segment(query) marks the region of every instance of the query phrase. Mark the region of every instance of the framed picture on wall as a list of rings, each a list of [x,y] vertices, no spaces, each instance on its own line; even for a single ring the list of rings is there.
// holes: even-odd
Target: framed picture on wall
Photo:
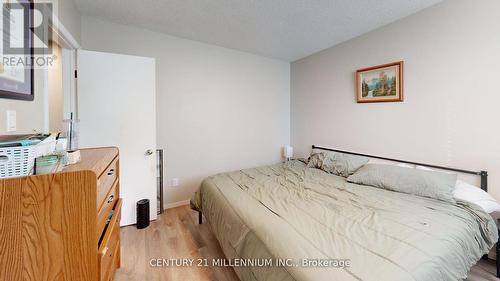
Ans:
[[[14,99],[31,101],[34,100],[34,68],[31,60],[34,56],[34,52],[32,47],[34,38],[32,32],[26,32],[26,26],[32,26],[33,18],[33,2],[26,0],[21,0],[2,7],[8,11],[3,12],[1,19],[4,27],[8,24],[9,32],[2,32],[0,36],[2,39],[0,45],[0,52],[2,59],[0,62],[0,98]],[[8,13],[10,9],[16,9],[22,11],[20,19],[12,15],[19,15],[19,13]]]
[[[403,61],[391,63],[367,68],[356,70],[356,87],[357,103],[383,102],[400,102],[404,100],[403,91]]]

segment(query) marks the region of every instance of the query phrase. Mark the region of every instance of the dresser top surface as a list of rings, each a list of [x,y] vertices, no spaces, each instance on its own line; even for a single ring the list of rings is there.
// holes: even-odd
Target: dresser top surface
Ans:
[[[102,148],[96,148],[80,149],[81,161],[75,164],[69,165],[63,168],[63,172],[72,172],[86,170],[90,170],[94,172],[97,176],[101,175],[110,163],[117,157],[119,152],[117,147],[104,147]]]

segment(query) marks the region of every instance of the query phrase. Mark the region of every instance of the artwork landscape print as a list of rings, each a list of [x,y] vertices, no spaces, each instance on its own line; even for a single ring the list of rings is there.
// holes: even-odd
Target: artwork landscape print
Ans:
[[[393,63],[367,68],[358,70],[356,73],[357,91],[357,103],[376,102],[388,102],[403,101],[403,87],[402,89],[403,81],[403,61],[399,62]]]

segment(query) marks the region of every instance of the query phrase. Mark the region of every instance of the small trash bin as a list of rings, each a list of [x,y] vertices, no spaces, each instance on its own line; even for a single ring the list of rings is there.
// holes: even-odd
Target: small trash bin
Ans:
[[[150,222],[150,210],[149,203],[150,203],[148,199],[141,199],[143,200],[139,200],[136,204],[136,211],[137,221],[136,225],[137,229],[143,229],[149,226]]]

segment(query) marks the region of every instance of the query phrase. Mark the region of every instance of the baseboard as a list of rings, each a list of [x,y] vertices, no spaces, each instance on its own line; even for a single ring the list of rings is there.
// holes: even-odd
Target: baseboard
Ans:
[[[182,200],[184,201],[180,201],[166,204],[165,207],[165,209],[168,209],[177,207],[181,206],[188,205],[190,204],[190,200]]]

